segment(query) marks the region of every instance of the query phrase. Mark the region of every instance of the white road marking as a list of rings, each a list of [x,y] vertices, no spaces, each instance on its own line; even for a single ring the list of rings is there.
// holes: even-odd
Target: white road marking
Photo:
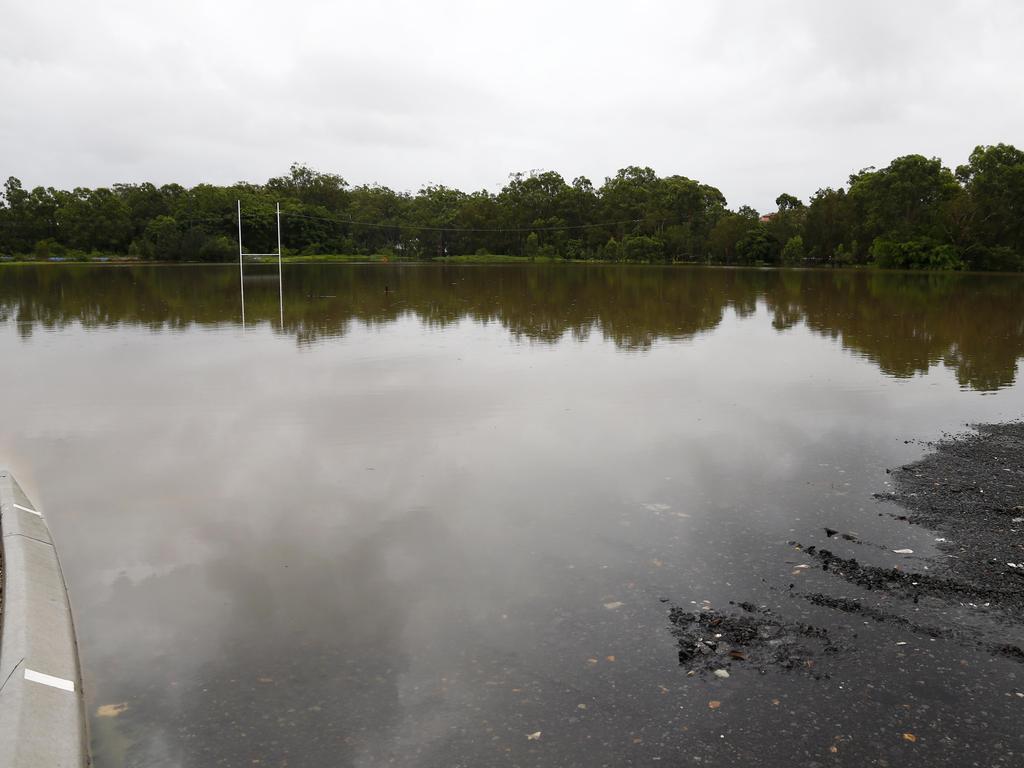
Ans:
[[[75,687],[74,681],[61,678],[38,672],[25,667],[24,676],[26,680],[46,685],[74,693]]]
[[[20,510],[42,517],[42,513],[39,512],[16,503],[12,503],[12,506]]]

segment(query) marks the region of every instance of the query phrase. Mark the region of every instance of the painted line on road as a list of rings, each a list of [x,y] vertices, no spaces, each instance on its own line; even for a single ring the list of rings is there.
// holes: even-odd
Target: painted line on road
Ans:
[[[75,691],[75,685],[74,681],[53,676],[30,669],[26,667],[24,673],[24,678],[27,680],[71,692]]]
[[[12,506],[17,509],[33,514],[37,516],[42,517],[42,513],[16,503],[12,503]]]

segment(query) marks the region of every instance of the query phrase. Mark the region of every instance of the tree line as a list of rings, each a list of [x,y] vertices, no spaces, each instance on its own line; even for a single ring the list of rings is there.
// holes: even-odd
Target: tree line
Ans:
[[[17,178],[9,177],[0,196],[0,256],[65,259],[115,255],[166,261],[224,261],[237,257],[236,200],[242,200],[245,247],[250,252],[276,251],[275,204],[280,203],[286,255],[383,254],[411,260],[470,254],[503,254],[536,258],[662,263],[877,265],[890,268],[1024,270],[1024,151],[1007,144],[976,147],[966,163],[951,171],[940,159],[914,155],[901,156],[882,169],[866,168],[851,175],[844,186],[820,188],[807,202],[785,192],[777,197],[775,211],[759,212],[746,205],[732,211],[720,189],[679,175],[660,177],[648,167],[627,166],[598,186],[582,175],[568,182],[555,171],[514,174],[499,192],[467,192],[441,185],[428,185],[413,194],[378,185],[350,185],[343,177],[295,164],[288,173],[261,184],[203,185],[117,184],[110,188],[61,190],[46,186],[27,190]]]

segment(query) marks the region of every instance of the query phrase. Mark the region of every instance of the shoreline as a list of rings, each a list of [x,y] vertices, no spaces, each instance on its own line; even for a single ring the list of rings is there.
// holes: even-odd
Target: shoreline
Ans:
[[[925,444],[932,450],[916,461],[887,471],[893,481],[894,491],[874,494],[875,501],[893,508],[878,512],[906,525],[922,527],[933,533],[938,556],[905,557],[914,551],[864,539],[856,534],[825,528],[825,539],[844,551],[841,556],[825,546],[788,542],[796,556],[793,576],[819,571],[827,580],[828,590],[802,592],[790,583],[788,597],[823,610],[829,621],[791,622],[764,606],[734,600],[729,609],[691,611],[670,603],[669,618],[679,645],[679,663],[702,677],[738,666],[802,671],[818,679],[829,678],[827,659],[856,652],[857,642],[844,636],[843,627],[852,618],[888,626],[923,639],[944,640],[971,652],[1024,664],[1024,420],[974,426],[972,430]],[[897,564],[885,568],[876,552],[859,558],[852,551],[859,547],[889,553],[881,557]],[[721,640],[711,644],[706,639],[712,631]],[[973,613],[966,627],[961,611]]]
[[[935,269],[898,269],[868,265],[789,264],[732,264],[712,262],[679,261],[673,262],[639,262],[592,259],[565,259],[545,257],[487,256],[456,256],[427,259],[401,259],[381,254],[368,256],[360,255],[286,256],[281,261],[287,265],[342,265],[363,266],[367,265],[416,266],[510,266],[517,265],[558,266],[565,265],[606,267],[611,266],[643,268],[702,268],[732,270],[754,270],[792,272],[823,271],[932,276],[937,275],[974,275],[1016,277],[1024,277],[1022,272]],[[0,267],[51,266],[161,267],[176,266],[203,266],[214,267],[237,266],[238,261],[166,261],[111,257],[102,259],[66,260],[0,260]],[[255,258],[244,262],[251,266],[270,266],[278,264],[274,258]]]

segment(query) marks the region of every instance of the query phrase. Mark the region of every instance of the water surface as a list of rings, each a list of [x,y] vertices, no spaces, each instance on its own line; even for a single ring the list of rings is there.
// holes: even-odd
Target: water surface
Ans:
[[[793,576],[793,540],[820,544],[824,526],[857,533],[866,543],[849,551],[874,564],[922,568],[934,551],[933,534],[898,521],[870,495],[887,488],[885,468],[915,459],[943,432],[1024,414],[1018,367],[1024,352],[1024,280],[1017,277],[599,266],[285,266],[282,317],[275,269],[253,267],[246,280],[246,325],[241,324],[237,267],[97,267],[0,267],[0,351],[6,371],[0,402],[0,456],[51,521],[75,610],[89,708],[125,703],[117,717],[92,717],[97,768],[234,766],[719,765],[899,765],[1020,764],[1023,666],[964,646],[814,607],[800,597],[811,589],[854,598],[853,588],[822,573]],[[672,605],[695,609],[705,602],[724,611],[740,600],[834,629],[845,650],[809,671],[736,669],[727,681],[687,674],[667,615]],[[978,632],[973,609],[923,605],[921,609]]]

